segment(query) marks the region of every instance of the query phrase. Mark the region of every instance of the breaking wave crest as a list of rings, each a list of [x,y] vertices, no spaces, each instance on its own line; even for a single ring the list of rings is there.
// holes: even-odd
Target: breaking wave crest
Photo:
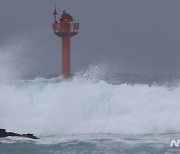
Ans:
[[[138,84],[132,86],[127,84],[115,85],[109,84],[103,81],[93,82],[83,79],[74,78],[70,81],[62,81],[58,78],[49,80],[43,79],[17,82],[10,85],[6,84],[0,86],[0,128],[5,128],[9,131],[15,131],[20,133],[29,132],[44,136],[49,135],[72,134],[106,133],[119,134],[134,134],[169,133],[180,133],[180,125],[178,117],[180,116],[180,102],[179,104],[180,96],[180,88],[176,88],[170,91],[167,88],[155,86],[150,87],[146,85]]]

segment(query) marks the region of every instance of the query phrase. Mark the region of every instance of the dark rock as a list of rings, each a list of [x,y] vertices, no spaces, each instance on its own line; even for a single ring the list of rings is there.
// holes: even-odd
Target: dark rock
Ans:
[[[0,138],[4,138],[9,136],[14,137],[22,137],[34,139],[40,139],[32,134],[20,134],[12,132],[6,132],[6,130],[4,129],[0,129]]]
[[[32,134],[22,134],[23,137],[34,139],[40,139],[37,137]]]

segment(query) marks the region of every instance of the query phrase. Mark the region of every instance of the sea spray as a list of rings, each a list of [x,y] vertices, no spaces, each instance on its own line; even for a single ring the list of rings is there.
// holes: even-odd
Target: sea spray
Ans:
[[[131,85],[124,84],[116,85],[109,84],[104,81],[93,82],[83,79],[76,78],[68,81],[62,81],[58,79],[45,80],[47,79],[28,81],[18,81],[13,84],[0,86],[0,127],[9,130],[21,133],[26,132],[31,132],[41,136],[48,135],[73,134],[107,133],[116,134],[137,134],[172,133],[180,133],[180,125],[178,117],[180,116],[180,102],[179,104],[180,96],[180,88],[176,88],[170,91],[167,88],[158,86],[150,86],[141,84]]]

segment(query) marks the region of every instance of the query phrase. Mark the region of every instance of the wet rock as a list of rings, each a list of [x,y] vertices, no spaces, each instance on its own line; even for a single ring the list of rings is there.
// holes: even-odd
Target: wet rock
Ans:
[[[4,129],[0,129],[0,138],[3,138],[11,136],[12,137],[22,137],[34,139],[40,139],[32,134],[20,134],[12,132],[6,132],[6,130]]]

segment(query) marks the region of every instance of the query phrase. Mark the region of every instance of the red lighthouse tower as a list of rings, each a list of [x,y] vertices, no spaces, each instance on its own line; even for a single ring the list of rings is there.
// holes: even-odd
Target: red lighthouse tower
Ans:
[[[57,15],[56,6],[53,14],[54,16],[54,21],[52,25],[53,27],[54,34],[60,37],[62,37],[62,74],[64,79],[70,78],[70,70],[71,66],[70,59],[70,38],[78,34],[79,27],[79,23],[73,23],[73,17],[64,10],[63,11],[62,15],[61,16],[60,21],[59,23],[56,19]]]

